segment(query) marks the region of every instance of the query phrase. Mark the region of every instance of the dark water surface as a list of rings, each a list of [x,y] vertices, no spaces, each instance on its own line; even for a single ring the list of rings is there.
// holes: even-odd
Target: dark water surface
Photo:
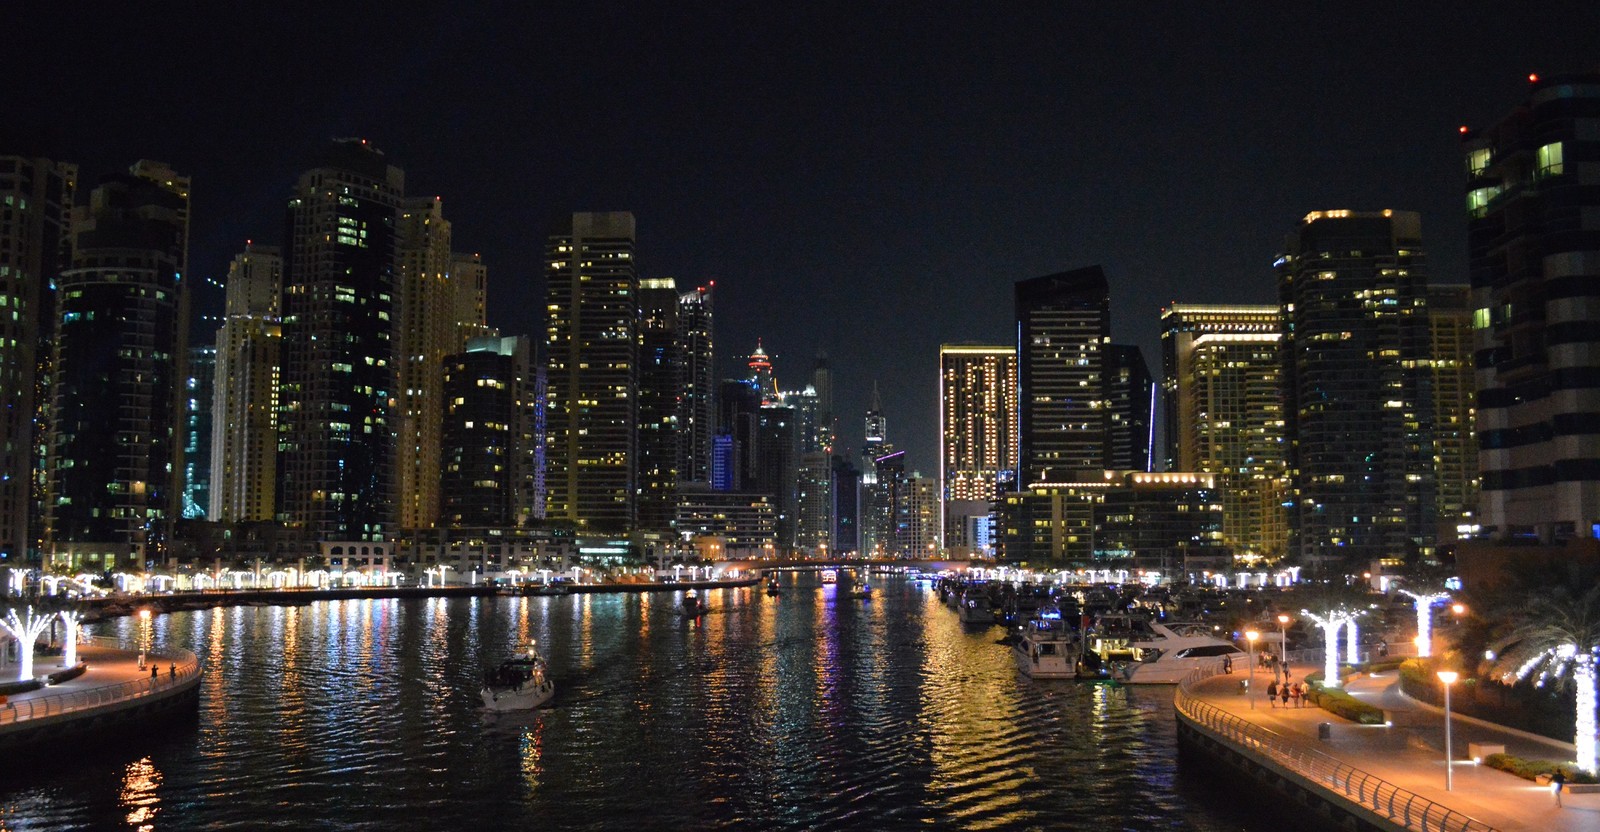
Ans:
[[[157,642],[194,649],[206,670],[198,718],[96,749],[50,751],[41,767],[0,780],[0,830],[509,829],[899,829],[1266,830],[1241,812],[1238,789],[1178,765],[1170,688],[1030,681],[1016,673],[999,629],[965,630],[929,587],[884,577],[872,602],[847,600],[806,574],[786,577],[782,597],[766,597],[759,587],[709,592],[712,612],[697,624],[679,618],[677,593],[521,598],[341,601],[286,608],[222,608],[157,619]],[[552,708],[526,714],[486,718],[477,707],[477,682],[499,659],[530,638],[539,639],[559,688]],[[131,619],[101,629],[131,638]]]

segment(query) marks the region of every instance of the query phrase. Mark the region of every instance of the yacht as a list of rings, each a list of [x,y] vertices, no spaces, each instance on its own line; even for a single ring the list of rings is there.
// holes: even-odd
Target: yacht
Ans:
[[[1096,656],[1111,678],[1130,684],[1176,684],[1194,670],[1219,666],[1230,656],[1235,662],[1247,662],[1247,654],[1230,641],[1217,637],[1208,626],[1199,624],[1163,624],[1135,619],[1108,622],[1103,619],[1087,637],[1086,650]]]
[[[1045,609],[1036,617],[1027,622],[1021,634],[1013,644],[1013,656],[1019,670],[1026,676],[1036,679],[1074,679],[1086,674],[1080,672],[1082,645],[1080,637],[1066,623],[1058,609]]]
[[[688,618],[697,618],[706,614],[709,609],[709,604],[700,596],[696,590],[691,588],[685,595],[680,611],[682,615]]]
[[[833,569],[824,569],[821,573],[821,582],[825,585],[837,583],[838,575],[837,571]]]
[[[528,648],[503,661],[495,670],[490,672],[480,692],[480,697],[486,709],[497,712],[528,710],[543,706],[554,696],[555,684],[549,677],[546,662],[537,652],[536,645],[531,644]]]
[[[962,594],[957,607],[960,621],[964,624],[994,624],[997,620],[987,594],[983,592],[974,592],[970,590]]]

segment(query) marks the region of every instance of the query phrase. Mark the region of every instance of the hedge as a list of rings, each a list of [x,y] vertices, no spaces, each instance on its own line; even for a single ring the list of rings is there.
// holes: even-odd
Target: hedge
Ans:
[[[1333,714],[1361,724],[1380,725],[1386,722],[1385,714],[1382,709],[1357,699],[1341,689],[1324,687],[1318,682],[1308,688],[1307,696],[1312,703]]]
[[[1559,769],[1563,772],[1568,783],[1581,783],[1588,784],[1600,782],[1595,776],[1568,764],[1562,764],[1546,760],[1530,760],[1503,753],[1490,754],[1483,760],[1484,764],[1496,769],[1510,773],[1531,781],[1542,775],[1550,775]]]

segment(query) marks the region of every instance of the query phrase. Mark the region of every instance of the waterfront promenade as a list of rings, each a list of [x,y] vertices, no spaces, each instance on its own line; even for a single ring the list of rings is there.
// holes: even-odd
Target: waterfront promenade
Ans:
[[[69,679],[32,690],[9,694],[0,711],[0,746],[17,741],[31,741],[45,735],[56,736],[68,723],[93,728],[131,718],[139,718],[170,707],[175,698],[193,693],[201,672],[194,654],[187,651],[150,652],[146,668],[140,669],[137,651],[85,643],[78,646],[79,660],[85,664],[84,672]],[[41,657],[35,669],[40,676],[57,670],[51,658]]]
[[[1502,771],[1474,764],[1468,754],[1470,743],[1499,744],[1515,756],[1562,761],[1574,758],[1572,744],[1563,743],[1452,713],[1453,789],[1446,791],[1445,754],[1445,717],[1442,709],[1410,699],[1400,691],[1396,671],[1357,677],[1346,685],[1351,694],[1388,712],[1392,726],[1357,725],[1309,704],[1299,708],[1270,707],[1263,694],[1271,675],[1258,669],[1254,678],[1259,692],[1253,709],[1239,682],[1249,676],[1236,667],[1235,672],[1202,680],[1188,687],[1188,696],[1259,728],[1271,731],[1291,744],[1319,753],[1501,832],[1600,832],[1600,794],[1564,794],[1564,808],[1557,808],[1551,789]],[[1292,666],[1292,678],[1301,680],[1321,666]],[[1319,727],[1324,722],[1332,727],[1328,739],[1319,738]],[[1240,800],[1249,800],[1258,790],[1241,788]]]

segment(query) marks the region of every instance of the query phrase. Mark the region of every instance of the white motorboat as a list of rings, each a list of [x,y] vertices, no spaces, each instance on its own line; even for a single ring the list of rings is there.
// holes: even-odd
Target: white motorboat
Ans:
[[[964,624],[996,624],[996,618],[989,600],[986,594],[981,592],[968,592],[963,594],[958,604],[959,620]]]
[[[1236,663],[1247,661],[1247,654],[1230,641],[1217,637],[1204,624],[1164,624],[1136,621],[1132,627],[1120,629],[1100,626],[1088,636],[1087,649],[1098,657],[1113,679],[1131,684],[1176,684],[1195,669],[1219,667],[1229,657]]]
[[[835,584],[838,579],[838,574],[836,570],[832,569],[824,569],[821,573],[821,582],[826,585],[829,584]]]
[[[480,692],[483,705],[488,710],[499,712],[530,710],[546,704],[554,696],[555,684],[549,676],[546,662],[537,652],[536,645],[531,644],[527,649],[502,662],[488,677]]]
[[[1022,633],[1013,644],[1013,656],[1019,670],[1026,676],[1036,679],[1078,679],[1082,644],[1081,639],[1062,619],[1059,610],[1045,609],[1037,617],[1028,621]]]

